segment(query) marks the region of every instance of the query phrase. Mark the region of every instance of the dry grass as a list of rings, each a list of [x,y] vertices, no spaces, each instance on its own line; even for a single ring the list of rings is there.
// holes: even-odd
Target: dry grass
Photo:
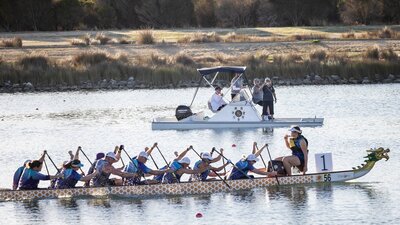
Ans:
[[[326,59],[327,54],[325,50],[315,50],[311,52],[309,56],[310,60],[323,61]]]
[[[354,31],[347,33],[342,33],[341,36],[344,39],[400,39],[400,32],[398,31],[396,31],[389,27],[386,26],[381,29],[377,30],[369,31],[364,32],[356,33]]]
[[[153,30],[147,29],[145,30],[143,30],[139,31],[138,36],[136,43],[139,44],[153,44],[155,43],[155,39]]]
[[[15,38],[8,39],[4,39],[0,41],[0,47],[7,47],[22,48],[23,45],[22,40],[20,37],[13,37]]]
[[[364,57],[368,59],[379,60],[380,56],[380,50],[378,46],[374,46],[369,48],[368,48],[364,54]]]
[[[133,42],[125,38],[120,38],[118,41],[119,44],[130,44]]]
[[[289,41],[294,40],[300,41],[307,40],[312,40],[327,39],[328,37],[328,35],[324,34],[319,34],[311,33],[309,34],[298,34],[289,36],[289,37],[285,39]]]
[[[111,38],[106,36],[105,34],[101,32],[102,33],[97,33],[94,39],[99,41],[101,45],[105,45],[109,43],[111,40]]]
[[[50,64],[51,64],[50,59],[46,56],[48,55],[40,54],[31,54],[29,55],[24,57],[19,60],[18,63],[20,65],[25,69],[34,68],[38,68],[45,69],[49,68]]]
[[[399,58],[398,54],[393,51],[393,49],[385,49],[380,52],[380,57],[385,60],[392,61],[397,61]]]
[[[204,33],[197,32],[190,35],[184,36],[184,37],[177,40],[178,43],[203,43],[220,42],[224,39],[221,38],[221,36],[214,32]]]
[[[192,57],[183,53],[181,53],[177,54],[174,58],[175,58],[175,62],[181,64],[185,66],[190,66],[195,64],[195,62]]]
[[[88,66],[97,64],[108,61],[111,59],[106,52],[100,52],[94,51],[92,52],[87,52],[81,53],[73,57],[71,62],[72,62],[73,65],[83,65]]]

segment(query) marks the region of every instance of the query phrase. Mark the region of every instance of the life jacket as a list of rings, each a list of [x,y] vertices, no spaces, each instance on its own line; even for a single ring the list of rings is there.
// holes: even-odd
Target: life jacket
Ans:
[[[112,173],[107,173],[103,171],[104,167],[108,165],[109,163],[105,160],[99,160],[96,165],[96,169],[98,172],[98,173],[93,179],[93,185],[96,186],[105,186],[108,184],[109,178],[111,174]]]
[[[195,174],[195,177],[197,180],[206,181],[208,176],[210,173],[210,169],[208,169],[203,172],[199,174]],[[194,170],[199,169],[201,164],[204,161],[200,160],[196,162],[193,168]]]
[[[300,160],[301,164],[299,168],[302,172],[302,169],[304,165],[304,154],[301,148],[301,140],[304,139],[306,143],[306,144],[308,148],[308,141],[303,135],[299,134],[299,135],[296,139],[292,139],[292,137],[289,142],[290,149],[292,150],[292,155],[297,156]]]
[[[164,177],[163,178],[163,183],[179,183],[182,175],[177,174],[177,173],[175,172],[184,167],[179,163],[180,162],[174,161],[170,166],[171,170],[172,168],[174,172],[172,173],[165,173]]]
[[[25,168],[21,176],[19,183],[19,189],[22,190],[37,189],[40,180],[50,180],[50,176],[46,175],[44,175],[34,170],[29,168]]]
[[[57,180],[55,187],[58,188],[74,188],[79,180],[80,180],[81,175],[78,174],[75,170],[71,169],[67,169],[63,171],[64,178],[60,179]]]

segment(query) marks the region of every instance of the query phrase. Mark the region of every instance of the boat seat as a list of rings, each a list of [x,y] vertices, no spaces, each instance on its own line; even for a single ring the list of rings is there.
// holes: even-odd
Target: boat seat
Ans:
[[[209,109],[214,113],[218,112],[216,111],[218,110],[213,110],[213,109],[211,105],[211,101],[209,99],[207,103]]]

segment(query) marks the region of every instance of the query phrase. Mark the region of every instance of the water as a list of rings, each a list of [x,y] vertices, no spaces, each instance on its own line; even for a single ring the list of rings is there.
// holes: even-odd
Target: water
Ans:
[[[352,182],[328,185],[300,185],[200,196],[186,196],[170,198],[153,198],[133,199],[129,198],[95,199],[89,198],[67,199],[54,199],[20,202],[0,202],[0,216],[3,224],[108,224],[112,221],[118,224],[229,224],[249,223],[254,224],[309,224],[380,223],[395,224],[400,218],[399,214],[400,188],[398,184],[400,177],[397,171],[400,127],[400,84],[381,85],[277,87],[276,117],[325,117],[325,125],[319,128],[303,128],[304,135],[308,138],[310,151],[309,172],[315,171],[314,152],[332,152],[335,170],[345,170],[362,163],[366,148],[383,146],[391,149],[389,162],[379,161],[369,174]],[[173,152],[182,150],[192,144],[197,151],[209,150],[213,147],[224,147],[226,155],[234,161],[251,151],[253,140],[260,144],[269,143],[271,154],[275,157],[289,153],[284,147],[283,137],[288,131],[282,128],[265,134],[260,130],[205,130],[183,131],[151,131],[150,121],[157,116],[172,115],[177,105],[190,103],[194,89],[173,90],[137,90],[133,91],[15,94],[0,94],[0,147],[2,154],[0,161],[1,187],[11,187],[13,172],[27,159],[38,158],[42,150],[46,148],[57,165],[68,158],[67,150],[75,151],[78,145],[92,158],[99,151],[111,151],[115,145],[124,144],[131,155],[135,155],[145,147],[157,142],[168,160],[173,159]],[[212,89],[201,89],[193,107],[194,111],[205,109],[207,100],[212,93]],[[156,162],[161,166],[163,161],[159,154],[154,154]],[[192,162],[197,159],[195,153],[189,153]],[[195,218],[197,212],[203,213],[203,218]],[[81,157],[87,169],[88,162]],[[54,169],[50,164],[49,169],[54,174]],[[263,167],[261,161],[256,166]],[[155,168],[149,160],[148,165]],[[49,183],[43,182],[42,188]]]

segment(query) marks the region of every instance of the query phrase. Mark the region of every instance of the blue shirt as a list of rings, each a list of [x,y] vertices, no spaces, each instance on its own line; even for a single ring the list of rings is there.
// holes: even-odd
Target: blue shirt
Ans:
[[[177,171],[182,168],[183,168],[181,164],[179,162],[175,161],[170,165],[170,167],[174,172],[172,173],[166,173],[164,177],[164,181],[167,183],[175,183],[180,181],[181,175],[178,175],[176,172]]]
[[[256,168],[252,165],[246,160],[245,161],[241,160],[235,164],[237,166],[233,168],[230,176],[229,177],[230,180],[240,179],[247,178],[246,176],[249,170],[250,172]],[[241,171],[240,171],[236,168],[239,168]],[[244,172],[244,174],[241,172],[242,171]]]
[[[74,188],[77,183],[82,177],[83,176],[75,171],[76,170],[71,169],[67,169],[63,171],[63,174],[64,178],[60,179],[58,179],[56,184],[56,188]]]
[[[50,180],[50,176],[46,175],[44,175],[34,170],[29,168],[25,168],[21,176],[19,184],[19,189],[26,190],[33,189],[37,189],[40,180]]]
[[[13,187],[18,187],[19,182],[23,172],[25,168],[25,166],[22,166],[18,168],[14,174],[13,181]]]
[[[201,181],[206,181],[208,176],[210,172],[210,170],[208,169],[206,170],[200,174],[197,174]],[[196,162],[193,169],[199,169],[200,165],[200,164],[204,161],[200,160]]]
[[[127,179],[127,183],[130,185],[135,185],[140,184],[141,180],[141,177],[145,174],[150,172],[152,170],[143,163],[138,161],[139,160],[135,157],[134,157],[129,164],[125,167],[124,171],[130,173],[138,173],[139,176]]]

